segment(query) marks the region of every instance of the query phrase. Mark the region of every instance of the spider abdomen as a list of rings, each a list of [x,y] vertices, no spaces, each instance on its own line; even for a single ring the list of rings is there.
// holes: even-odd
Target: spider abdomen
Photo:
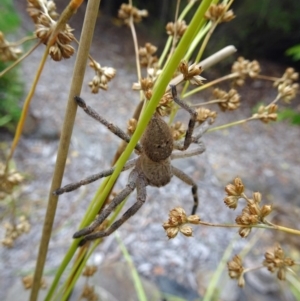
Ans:
[[[160,162],[169,158],[173,150],[173,139],[171,131],[167,123],[157,115],[154,115],[150,121],[141,139],[141,143],[143,147],[144,151],[148,158],[155,162]]]
[[[141,155],[137,163],[137,166],[140,165],[140,168],[146,178],[148,182],[148,185],[158,187],[164,186],[169,183],[173,175],[172,172],[171,166],[170,159],[158,162],[155,162],[150,159],[145,155]]]

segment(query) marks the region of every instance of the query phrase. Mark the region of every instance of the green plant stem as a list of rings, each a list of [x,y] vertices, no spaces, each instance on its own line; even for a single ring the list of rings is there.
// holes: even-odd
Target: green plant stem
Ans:
[[[62,179],[64,171],[65,164],[67,157],[73,127],[77,109],[77,105],[74,101],[74,96],[80,94],[90,47],[91,43],[98,11],[100,0],[92,0],[88,2],[79,48],[74,68],[73,75],[66,112],[65,118],[62,130],[55,169],[49,194],[48,204],[44,223],[43,230],[36,266],[33,285],[30,298],[31,301],[36,301],[38,296],[40,281],[42,277],[45,262],[52,230],[53,223],[56,211],[58,197],[52,194],[53,190],[61,186]],[[64,12],[62,15],[62,20],[67,22]],[[67,15],[70,17],[73,15]]]
[[[215,127],[208,129],[207,133],[208,132],[210,132],[219,130],[234,126],[242,124],[252,120],[259,119],[255,117],[250,117],[242,120],[240,120],[230,123]]]
[[[182,98],[185,98],[190,96],[194,94],[210,87],[226,80],[234,79],[235,78],[239,76],[238,73],[233,73],[226,75],[210,82],[201,86],[198,87],[182,95]]]
[[[134,265],[132,258],[131,258],[129,253],[118,234],[118,232],[115,232],[115,236],[121,250],[125,259],[127,262],[130,268],[131,273],[133,280],[133,281],[137,295],[139,301],[147,301],[147,299],[141,280],[139,275]]]
[[[218,286],[218,282],[226,265],[226,264],[229,259],[233,249],[235,243],[239,237],[237,234],[236,234],[227,247],[219,263],[217,268],[209,282],[209,284],[207,288],[203,297],[202,301],[207,301],[212,300],[213,295]]]

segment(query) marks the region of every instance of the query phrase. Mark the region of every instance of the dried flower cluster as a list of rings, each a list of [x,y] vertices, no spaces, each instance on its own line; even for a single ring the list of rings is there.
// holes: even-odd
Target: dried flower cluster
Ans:
[[[186,134],[186,130],[183,124],[184,123],[177,121],[179,122],[177,122],[170,127],[172,134],[174,140],[178,140],[182,139],[185,135]]]
[[[135,7],[130,5],[131,4],[125,4],[123,3],[120,8],[118,12],[118,17],[123,20],[126,25],[129,25],[131,21],[130,22],[131,17],[134,23],[138,23],[141,22],[142,18],[148,16],[148,11],[146,10],[140,10]]]
[[[273,87],[277,87],[281,84],[285,83],[287,85],[291,85],[299,79],[299,73],[295,72],[294,68],[289,67],[289,68],[286,69],[285,72],[282,77],[275,81],[273,85],[275,86]]]
[[[277,272],[277,278],[280,280],[286,280],[286,272],[294,272],[289,268],[297,264],[291,257],[286,257],[280,245],[277,245],[272,251],[268,251],[264,254],[265,258],[262,264],[259,268],[267,267],[268,270],[272,273]],[[248,268],[246,269],[243,265],[241,257],[239,255],[235,255],[232,260],[227,263],[228,273],[231,279],[237,279],[239,287],[244,287],[245,283],[244,277],[245,273],[247,273],[255,270],[258,268]]]
[[[5,238],[1,241],[2,245],[9,248],[13,247],[14,243],[15,240],[21,235],[29,232],[31,227],[29,222],[25,216],[21,216],[19,219],[19,223],[15,225],[12,224],[7,222],[7,223],[4,224],[4,228],[6,229]]]
[[[128,120],[127,125],[127,130],[130,135],[132,135],[134,132],[136,128],[137,124],[137,120],[133,118],[132,118]]]
[[[239,57],[237,61],[233,63],[232,69],[232,73],[237,75],[237,77],[234,81],[234,84],[238,86],[242,86],[245,82],[246,77],[248,76],[252,78],[255,78],[260,72],[261,71],[259,63],[255,60],[250,62],[249,60],[245,60],[243,57]]]
[[[254,116],[251,117],[259,119],[263,122],[265,123],[269,123],[271,121],[276,121],[277,119],[277,112],[278,106],[275,104],[271,104],[267,106],[264,106],[262,105],[258,108],[258,112],[252,115]]]
[[[22,278],[23,285],[25,289],[30,289],[32,287],[33,281],[33,277],[34,279],[33,275],[28,275]],[[43,278],[42,277],[40,284],[40,288],[45,289],[47,288],[46,280]]]
[[[247,203],[243,209],[241,215],[237,216],[236,223],[240,226],[239,233],[241,237],[246,237],[250,234],[252,226],[265,223],[265,217],[271,213],[272,209],[272,205],[260,205],[262,198],[260,192],[254,192],[251,200],[245,195],[244,191],[245,187],[241,179],[238,177],[234,179],[234,184],[229,184],[224,188],[228,196],[224,199],[224,203],[231,209],[236,209],[238,204],[238,200],[241,198],[245,199]]]
[[[228,111],[236,110],[240,105],[240,96],[236,90],[234,89],[230,89],[229,92],[227,92],[218,88],[215,88],[213,92],[214,97],[219,100],[218,104],[221,110],[223,111],[230,110]]]
[[[239,177],[236,177],[233,182],[233,184],[228,184],[225,188],[226,194],[227,192],[227,196],[224,200],[224,203],[231,209],[236,209],[238,204],[238,200],[243,197],[244,189],[244,185],[242,181]]]
[[[108,82],[114,78],[116,71],[114,68],[110,67],[103,67],[98,63],[94,61],[90,61],[89,66],[95,71],[95,75],[92,81],[88,83],[90,88],[91,88],[91,92],[97,94],[99,91],[99,89],[106,90],[108,89]]]
[[[94,265],[90,265],[92,266],[86,266],[82,274],[85,277],[90,277],[94,275],[97,270],[97,267]]]
[[[95,291],[95,290],[94,286],[90,286],[86,284],[83,289],[81,296],[81,300],[83,298],[89,301],[95,301],[99,300],[99,296],[98,295]]]
[[[202,69],[200,66],[193,65],[189,67],[187,61],[181,61],[178,68],[179,72],[182,73],[185,81],[190,81],[190,83],[196,85],[200,85],[202,84],[202,80],[206,80],[204,78],[200,76]]]
[[[233,279],[237,279],[239,287],[244,287],[245,283],[244,277],[244,273],[245,269],[244,269],[242,261],[239,255],[235,255],[233,259],[227,263],[228,273],[230,278]]]
[[[156,64],[158,60],[157,56],[153,54],[155,54],[157,50],[157,47],[150,43],[146,43],[144,47],[140,47],[138,52],[140,59],[140,65],[143,67],[151,68],[155,68],[156,70]]]
[[[58,16],[55,5],[53,1],[41,0],[28,0],[27,10],[33,21],[35,23],[36,29],[35,34],[46,46],[48,43],[51,35],[56,26],[56,22],[55,20]],[[72,33],[73,29],[67,24],[61,29],[55,38],[55,42],[51,46],[49,50],[49,54],[53,60],[58,61],[64,58],[69,58],[73,55],[75,50],[70,44],[74,40],[74,36]]]
[[[176,34],[176,37],[177,39],[181,37],[182,37],[186,30],[188,26],[187,26],[185,21],[183,20],[179,20],[175,23],[171,22],[167,23],[166,28],[166,30],[167,34],[174,37]]]
[[[210,124],[212,124],[215,120],[217,116],[217,113],[206,108],[202,107],[196,109],[197,115],[197,119],[196,119],[199,124],[201,124],[208,119],[210,119]]]
[[[282,249],[280,245],[277,245],[273,251],[273,252],[269,251],[265,253],[265,260],[263,261],[263,265],[267,267],[269,271],[273,273],[277,271],[277,278],[280,280],[285,280],[286,276],[287,268],[295,265],[295,261],[289,257],[285,257],[284,251]]]
[[[227,8],[226,6],[222,4],[217,4],[219,5],[212,4],[209,8],[205,14],[205,18],[212,21],[213,22],[217,22],[219,23],[232,21],[231,20],[236,17],[235,16],[232,10],[228,10],[227,12]]]
[[[192,233],[192,229],[188,224],[187,226],[188,223],[193,224],[198,224],[200,223],[200,219],[197,215],[193,215],[187,216],[184,210],[180,207],[175,208],[169,212],[169,220],[162,225],[165,230],[169,239],[173,238],[180,232],[184,235],[190,237],[192,236],[193,232]]]
[[[19,185],[23,180],[23,176],[19,173],[12,169],[7,172],[5,171],[5,167],[0,161],[0,200],[4,199],[7,195],[12,193],[15,186]]]
[[[6,62],[7,61],[13,61],[17,60],[22,51],[21,49],[14,46],[12,45],[14,44],[10,43],[6,40],[5,39],[4,35],[0,30],[0,61]]]

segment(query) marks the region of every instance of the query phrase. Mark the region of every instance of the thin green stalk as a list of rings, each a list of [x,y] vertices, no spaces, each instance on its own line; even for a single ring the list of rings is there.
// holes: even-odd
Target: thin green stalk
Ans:
[[[115,236],[121,250],[125,259],[127,262],[130,268],[133,281],[137,295],[139,301],[147,301],[147,299],[141,280],[139,275],[135,267],[132,259],[121,239],[117,232],[115,232]]]
[[[209,284],[207,288],[204,296],[202,300],[203,301],[207,301],[212,300],[213,295],[218,285],[218,282],[225,268],[226,264],[230,257],[235,243],[239,237],[239,236],[240,235],[236,234],[227,247],[219,263],[217,268],[209,282]]]
[[[36,301],[38,296],[39,289],[45,263],[55,215],[57,205],[58,197],[53,195],[51,192],[61,186],[62,179],[72,133],[77,107],[74,101],[74,95],[80,95],[85,70],[88,58],[89,50],[91,43],[98,11],[100,0],[94,0],[88,2],[81,38],[82,37],[79,47],[74,68],[72,82],[67,105],[65,118],[62,130],[55,169],[49,194],[48,204],[46,212],[42,235],[36,266],[33,285],[30,298],[31,301]],[[62,17],[65,22],[66,16],[63,12]],[[72,11],[74,5],[70,8]],[[68,7],[72,5],[71,2]]]

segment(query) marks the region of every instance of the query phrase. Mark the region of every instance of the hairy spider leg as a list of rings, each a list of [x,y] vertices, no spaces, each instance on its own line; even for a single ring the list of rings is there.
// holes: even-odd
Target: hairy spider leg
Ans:
[[[102,124],[114,134],[126,142],[129,143],[131,138],[130,136],[117,126],[109,122],[104,118],[97,113],[94,109],[89,106],[87,106],[85,102],[81,97],[77,96],[74,97],[74,98],[78,105],[78,106],[82,108],[86,114],[93,118]],[[142,149],[140,144],[138,143],[134,148],[140,152]]]
[[[173,166],[171,166],[173,174],[178,178],[188,185],[192,186],[192,189],[191,189],[193,197],[194,204],[191,212],[192,215],[196,213],[198,206],[199,203],[198,196],[197,192],[198,188],[197,184],[194,182],[192,178],[185,173],[179,169]]]
[[[190,145],[193,141],[192,136],[195,126],[197,117],[197,113],[196,110],[195,110],[188,105],[177,97],[177,90],[175,85],[170,85],[173,98],[173,99],[178,105],[184,109],[190,114],[190,118],[188,126],[183,144],[184,145],[179,145],[177,146],[181,148],[177,148],[180,150],[186,150]]]
[[[109,176],[114,172],[115,168],[114,167],[109,169],[101,172],[88,177],[84,179],[74,183],[71,183],[54,191],[53,192],[54,195],[60,195],[66,192],[69,192],[75,190],[81,186],[86,185],[95,181],[101,178]],[[136,164],[137,158],[136,158],[129,160],[124,166],[121,171],[122,172],[131,168]]]
[[[129,177],[129,182],[124,190],[114,198],[107,208],[103,210],[95,221],[89,226],[75,233],[73,237],[78,238],[84,236],[86,236],[80,241],[79,246],[84,245],[87,241],[102,238],[108,236],[116,230],[126,221],[137,212],[140,208],[145,202],[146,198],[146,190],[147,182],[145,178],[135,170],[133,170]],[[113,223],[108,229],[104,231],[100,231],[90,234],[92,232],[106,219],[113,209],[121,203],[136,187],[137,191],[137,201],[125,212],[121,218]]]

